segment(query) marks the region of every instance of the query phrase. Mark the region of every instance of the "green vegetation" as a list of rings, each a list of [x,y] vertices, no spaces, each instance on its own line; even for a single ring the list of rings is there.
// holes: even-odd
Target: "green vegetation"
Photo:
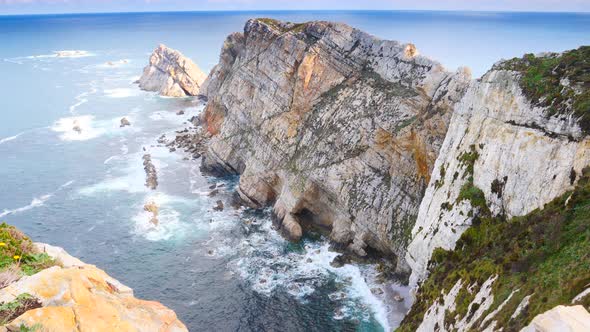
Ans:
[[[518,290],[494,318],[498,323],[496,329],[507,331],[516,331],[527,325],[535,316],[560,304],[568,304],[590,284],[590,168],[586,168],[574,191],[568,192],[545,205],[542,210],[538,209],[525,216],[507,220],[502,217],[481,217],[480,223],[469,228],[461,237],[452,251],[436,249],[432,256],[429,276],[420,287],[416,301],[398,331],[414,331],[419,325],[427,309],[440,298],[441,291],[448,292],[461,279],[465,287],[458,293],[455,312],[446,312],[445,325],[452,324],[458,314],[461,319],[468,313],[468,307],[479,287],[491,276],[499,275],[493,287],[494,302],[482,317],[495,310],[513,291]],[[510,317],[526,295],[531,295],[528,307],[514,319]],[[590,296],[586,296],[580,303],[590,310]],[[473,330],[484,330],[481,318],[473,326]],[[475,291],[470,293],[465,286],[477,284]]]
[[[39,300],[33,296],[27,293],[24,293],[17,296],[13,301],[6,303],[0,303],[0,325],[4,325],[10,322],[25,312],[29,310],[42,307],[42,306]],[[25,331],[34,331],[30,328],[23,330]],[[20,329],[22,332],[24,327],[22,325]]]
[[[278,30],[282,33],[291,32],[296,33],[304,31],[306,23],[299,23],[283,22],[275,19],[269,18],[258,18],[257,21],[261,22],[273,28],[274,29]]]
[[[446,170],[444,165],[443,164],[440,168],[439,175],[440,175],[439,179],[435,181],[435,189],[438,189],[444,185],[444,179],[446,174]]]
[[[590,46],[583,46],[577,49],[568,51],[561,54],[553,54],[537,57],[532,54],[527,54],[522,58],[515,58],[501,63],[493,68],[499,70],[509,70],[521,72],[520,86],[529,99],[536,105],[549,108],[549,115],[573,113],[585,134],[590,134]],[[563,86],[561,82],[570,82]]]
[[[56,262],[45,253],[37,253],[31,240],[16,228],[3,222],[0,226],[0,273],[5,271],[12,270],[22,273],[26,275],[31,275],[51,266],[56,265]],[[0,280],[0,284],[3,284],[2,280]]]

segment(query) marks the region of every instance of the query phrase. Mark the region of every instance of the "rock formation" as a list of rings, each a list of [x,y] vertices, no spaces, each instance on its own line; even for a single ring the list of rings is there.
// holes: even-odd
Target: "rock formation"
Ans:
[[[402,255],[418,212],[418,207],[446,132],[453,107],[465,92],[470,74],[464,69],[449,74],[439,63],[419,55],[414,45],[382,40],[343,24],[320,22],[295,24],[266,19],[255,19],[247,22],[243,33],[233,33],[225,41],[219,63],[212,71],[200,91],[209,99],[204,115],[204,124],[211,138],[203,165],[205,169],[217,173],[240,173],[239,195],[249,205],[256,207],[272,205],[278,224],[289,237],[296,240],[302,235],[302,225],[310,223],[330,231],[331,239],[361,255],[371,248],[389,254]]]
[[[174,312],[157,302],[140,300],[135,298],[131,289],[112,278],[95,266],[86,264],[66,253],[63,249],[45,244],[35,242],[34,246],[37,251],[45,253],[55,260],[55,265],[29,276],[25,276],[3,288],[0,294],[0,303],[13,303],[18,311],[22,305],[28,305],[24,312],[12,319],[4,326],[0,326],[0,331],[23,331],[23,327],[35,328],[41,331],[163,331],[177,332],[187,331],[186,327],[179,321]]]
[[[199,68],[198,66],[179,52],[160,44],[151,55],[148,66],[145,67],[142,75],[139,81],[140,88],[144,90],[158,92],[160,95],[174,97],[195,96],[199,94],[200,88],[206,76]]]
[[[142,159],[143,159],[144,171],[145,169],[146,177],[146,181],[145,185],[152,190],[156,189],[158,185],[157,174],[156,168],[152,162],[150,154],[145,154]]]
[[[123,127],[130,126],[131,124],[127,118],[123,117],[123,119],[122,117],[120,121],[120,125],[121,129]]]
[[[580,305],[576,306],[558,306],[534,318],[530,325],[523,329],[522,332],[541,332],[564,331],[579,332],[590,331],[590,314],[583,306]]]

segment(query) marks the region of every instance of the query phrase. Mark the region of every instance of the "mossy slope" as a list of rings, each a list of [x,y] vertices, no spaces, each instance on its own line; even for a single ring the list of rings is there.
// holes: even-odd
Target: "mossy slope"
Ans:
[[[536,56],[532,54],[527,54],[521,58],[516,58],[502,62],[494,66],[493,70],[511,70],[521,73],[520,86],[524,92],[530,99],[534,105],[548,107],[548,115],[565,114],[573,114],[585,134],[590,134],[590,46],[583,46],[577,49],[564,52],[560,54],[552,53]]]
[[[536,210],[525,216],[506,220],[501,217],[481,217],[481,223],[470,228],[461,236],[454,251],[436,250],[432,259],[429,276],[419,289],[416,301],[398,331],[414,331],[420,324],[427,309],[440,298],[441,290],[446,294],[460,278],[466,285],[481,284],[491,276],[498,275],[492,291],[494,298],[493,304],[482,317],[495,310],[513,291],[518,290],[501,310],[483,326],[481,319],[472,326],[477,330],[482,330],[494,319],[498,322],[496,329],[502,328],[506,331],[516,331],[529,324],[535,316],[560,304],[570,304],[573,298],[590,285],[590,168],[586,168],[575,189],[550,202],[541,210]],[[463,288],[457,297],[455,313],[447,312],[445,318],[445,327],[454,322],[457,315],[461,318],[467,314],[469,304],[477,291],[470,292]],[[511,318],[516,308],[526,295],[531,295],[528,307],[515,318]],[[590,295],[577,302],[590,310]]]

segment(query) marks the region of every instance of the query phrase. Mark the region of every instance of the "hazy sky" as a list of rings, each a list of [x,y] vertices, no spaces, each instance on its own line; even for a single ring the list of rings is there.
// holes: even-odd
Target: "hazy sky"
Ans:
[[[493,11],[555,11],[590,12],[590,0],[0,0],[0,14],[51,13],[100,12],[139,11],[174,11],[197,10],[278,10],[285,9],[289,10],[304,9],[363,9],[376,10],[380,9],[421,10],[470,10]]]

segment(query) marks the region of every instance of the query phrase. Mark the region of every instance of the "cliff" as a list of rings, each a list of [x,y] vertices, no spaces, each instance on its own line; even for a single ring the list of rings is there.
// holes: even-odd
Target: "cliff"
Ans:
[[[465,68],[451,74],[436,62],[419,55],[414,45],[382,40],[343,24],[323,22],[297,24],[267,19],[248,20],[243,32],[230,35],[224,43],[219,61],[199,90],[208,100],[201,122],[208,138],[202,166],[212,174],[240,174],[238,193],[244,203],[253,207],[272,206],[278,227],[293,240],[299,239],[308,227],[329,233],[332,241],[361,256],[373,251],[397,257],[398,272],[411,271],[410,284],[415,287],[416,300],[401,326],[400,331],[441,331],[547,329],[556,324],[573,328],[587,324],[585,308],[590,308],[590,216],[588,210],[590,203],[590,46],[565,52],[531,55],[498,63],[480,79],[471,81]]]
[[[167,47],[164,45],[159,45],[153,52],[149,60],[149,64],[145,67],[139,82],[140,89],[157,92],[161,95],[174,97],[195,96],[199,94],[201,86],[206,76],[197,65],[178,51]]]
[[[574,329],[575,323],[555,309],[544,318],[532,318],[558,305],[581,304],[590,309],[590,180],[590,141],[587,118],[590,113],[590,48],[583,47],[561,54],[531,55],[498,63],[480,80],[473,82],[456,108],[430,183],[420,207],[406,259],[412,269],[410,283],[419,285],[415,303],[400,327],[401,331],[428,331],[437,327],[441,331],[487,330],[519,330],[531,322],[556,319],[561,326]],[[587,319],[578,318],[579,322],[588,325]]]
[[[537,61],[531,62],[525,58],[498,63],[480,79],[471,83],[464,97],[456,107],[446,137],[435,164],[435,170],[420,207],[406,258],[412,270],[410,281],[414,285],[425,277],[427,265],[434,248],[452,249],[463,232],[483,215],[522,216],[544,205],[574,186],[583,168],[590,164],[590,139],[586,123],[590,108],[590,83],[588,77],[576,72],[589,72],[590,48],[584,47],[561,55],[553,54],[538,58],[526,56]],[[560,76],[553,74],[559,67],[563,68]],[[540,91],[546,95],[531,97]],[[539,82],[529,81],[529,74]],[[558,98],[553,96],[553,89],[557,91]],[[551,97],[554,104],[547,104]]]
[[[109,276],[103,271],[92,265],[86,264],[68,254],[61,248],[39,243],[34,243],[14,227],[2,224],[0,230],[0,331],[164,331],[188,331],[177,318],[174,312],[157,302],[140,300],[135,298],[131,289]]]
[[[254,207],[272,206],[277,223],[283,232],[293,239],[298,239],[306,227],[315,227],[329,232],[331,240],[361,255],[371,250],[403,257],[411,229],[417,216],[418,208],[447,129],[453,107],[462,98],[469,81],[469,73],[464,69],[449,74],[439,63],[419,55],[414,45],[382,40],[343,24],[324,22],[296,24],[265,19],[247,21],[244,32],[230,35],[224,43],[219,63],[212,71],[200,91],[209,98],[203,121],[211,137],[203,164],[211,172],[240,174],[239,193],[243,201]]]

